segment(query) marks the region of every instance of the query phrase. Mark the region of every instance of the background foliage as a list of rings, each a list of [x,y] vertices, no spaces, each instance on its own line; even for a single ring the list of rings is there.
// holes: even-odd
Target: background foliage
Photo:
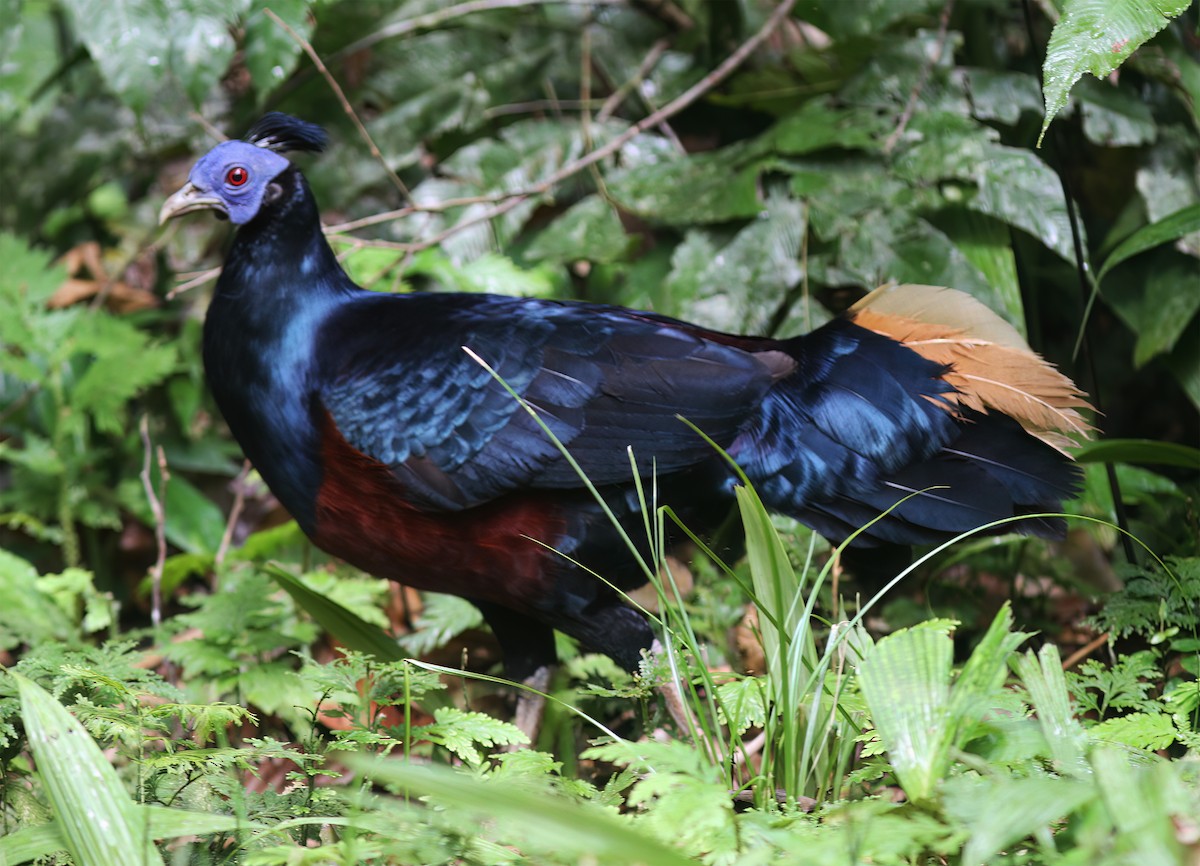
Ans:
[[[185,836],[171,862],[305,863],[710,862],[1048,863],[1169,862],[1197,857],[1200,553],[1196,444],[1200,444],[1200,48],[1195,7],[1178,0],[801,0],[788,8],[766,0],[375,2],[371,0],[0,0],[0,629],[0,709],[5,862],[46,855],[102,864],[77,817],[91,809],[130,829],[129,845]],[[268,108],[325,124],[334,144],[305,166],[346,269],[370,289],[492,291],[647,307],[725,330],[791,334],[813,328],[885,280],[955,285],[997,309],[1097,399],[1105,439],[1080,452],[1088,477],[1068,542],[967,540],[932,558],[869,608],[876,587],[830,585],[822,541],[742,500],[751,556],[728,573],[700,561],[687,606],[663,613],[699,686],[690,693],[704,736],[671,729],[645,685],[568,646],[537,751],[498,752],[520,738],[495,686],[436,676],[430,662],[488,672],[496,653],[466,603],[404,592],[335,564],[308,547],[242,459],[205,392],[198,347],[201,320],[229,230],[199,217],[158,230],[157,207],[222,133],[237,137]],[[104,782],[81,804],[63,782],[94,771]],[[808,606],[777,610],[766,599],[796,597]],[[363,752],[411,759],[369,763]]]

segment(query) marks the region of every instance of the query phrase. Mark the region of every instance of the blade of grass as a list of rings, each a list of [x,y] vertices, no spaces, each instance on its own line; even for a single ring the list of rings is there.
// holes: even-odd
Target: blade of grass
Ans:
[[[264,830],[263,825],[231,816],[156,806],[135,805],[134,809],[138,816],[137,825],[148,824],[151,838],[161,839]],[[12,866],[68,849],[58,820],[12,832],[0,838],[0,864]],[[323,817],[310,819],[310,823],[329,823],[338,819]],[[279,832],[286,829],[283,824],[270,828],[270,832]]]
[[[57,852],[66,850],[67,845],[60,830],[59,822],[52,821],[47,823],[21,829],[0,838],[0,864],[7,866],[15,866],[37,858],[48,857]]]
[[[299,607],[308,613],[327,631],[349,649],[372,655],[384,662],[402,661],[406,656],[398,643],[377,625],[367,622],[340,604],[311,589],[296,577],[275,563],[267,563],[263,568],[295,601]]]
[[[40,686],[23,676],[9,672],[16,683],[21,704],[21,716],[47,797],[58,819],[59,830],[66,849],[80,866],[162,866],[163,862],[152,840],[148,818],[136,809],[113,767],[80,723],[53,697]]]
[[[430,796],[485,815],[504,828],[509,838],[522,839],[560,853],[576,852],[580,862],[625,864],[643,866],[686,866],[695,862],[640,831],[612,813],[561,798],[548,797],[545,791],[507,785],[501,797],[496,786],[481,782],[463,773],[436,766],[418,766],[395,761],[375,760],[359,755],[348,755],[345,760],[354,769],[373,780],[402,788],[411,796]]]

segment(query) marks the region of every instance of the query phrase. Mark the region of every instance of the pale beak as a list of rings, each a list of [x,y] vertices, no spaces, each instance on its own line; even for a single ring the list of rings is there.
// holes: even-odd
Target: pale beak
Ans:
[[[227,208],[220,198],[202,191],[190,181],[165,201],[159,213],[159,225],[164,224],[168,220],[186,213],[206,209],[215,210],[224,215],[228,215]]]

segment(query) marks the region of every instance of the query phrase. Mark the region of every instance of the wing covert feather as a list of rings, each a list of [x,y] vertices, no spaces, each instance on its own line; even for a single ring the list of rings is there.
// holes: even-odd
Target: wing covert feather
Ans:
[[[647,468],[653,459],[659,472],[675,471],[712,457],[712,448],[676,417],[685,416],[718,442],[730,443],[778,374],[753,354],[674,327],[671,321],[631,316],[613,308],[491,296],[442,294],[369,298],[326,325],[319,344],[318,398],[348,442],[357,450],[391,467],[417,506],[452,511],[478,505],[520,488],[576,488],[583,482],[537,422],[463,347],[470,348],[531,406],[598,486],[631,481],[628,447]]]

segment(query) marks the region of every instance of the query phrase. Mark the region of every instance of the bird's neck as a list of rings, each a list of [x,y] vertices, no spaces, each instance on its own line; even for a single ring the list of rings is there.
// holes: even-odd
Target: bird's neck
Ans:
[[[281,502],[307,531],[312,525],[311,507],[320,478],[317,432],[311,418],[318,336],[322,325],[332,311],[362,291],[344,273],[324,237],[315,203],[300,173],[290,168],[276,180],[284,185],[283,194],[258,217],[238,230],[205,320],[204,361],[210,387],[236,439]]]
[[[244,315],[263,308],[276,323],[282,318],[280,304],[286,304],[289,316],[306,307],[325,307],[361,290],[346,275],[325,238],[315,201],[302,174],[291,167],[275,180],[283,188],[278,200],[264,206],[261,215],[239,229],[228,254],[215,300],[235,302]]]

